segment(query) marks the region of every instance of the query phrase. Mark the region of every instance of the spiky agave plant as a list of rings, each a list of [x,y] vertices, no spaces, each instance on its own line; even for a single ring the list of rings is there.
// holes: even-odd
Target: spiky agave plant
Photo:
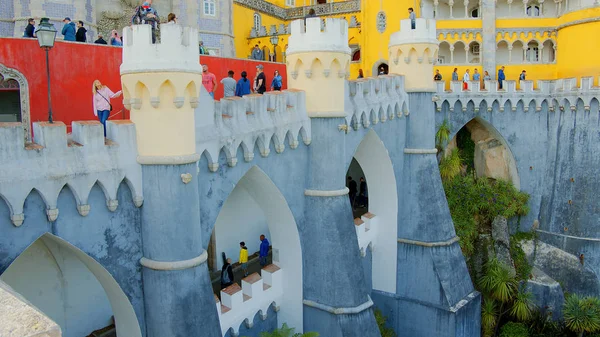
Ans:
[[[446,157],[443,157],[439,165],[440,175],[443,181],[447,181],[451,180],[455,177],[460,174],[462,161],[460,157],[459,150],[456,148],[452,150],[450,155]]]
[[[448,142],[451,132],[450,125],[447,119],[446,119],[439,125],[435,135],[436,147],[440,151],[442,150],[444,145]]]
[[[527,321],[532,318],[533,314],[533,306],[534,308],[533,300],[533,296],[530,292],[525,292],[520,289],[515,296],[512,306],[510,310],[510,315],[516,318],[521,321]]]
[[[593,332],[600,331],[600,299],[593,297],[580,298],[577,294],[570,294],[565,300],[563,308],[563,313],[566,326],[571,330],[577,333],[579,337],[583,336],[585,332]]]
[[[482,309],[481,323],[482,325],[484,337],[489,337],[493,336],[497,324],[498,312],[498,307],[495,301],[486,297],[483,302]]]
[[[492,259],[486,263],[486,273],[479,279],[479,285],[485,293],[489,294],[490,297],[504,303],[509,302],[517,291],[517,281],[510,273],[509,269],[496,259]]]
[[[295,328],[289,328],[285,322],[280,329],[276,329],[272,332],[263,332],[259,335],[262,337],[319,337],[319,334],[317,332],[295,333],[294,332]]]

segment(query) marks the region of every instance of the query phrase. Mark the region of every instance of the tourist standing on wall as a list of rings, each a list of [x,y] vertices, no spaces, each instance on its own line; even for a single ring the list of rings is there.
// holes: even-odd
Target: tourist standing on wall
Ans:
[[[261,243],[260,246],[259,256],[260,264],[262,267],[266,266],[267,262],[267,258],[269,251],[270,244],[265,235],[261,235],[260,238]]]
[[[361,69],[359,69],[358,74],[357,80],[358,79],[364,78],[363,70]]]
[[[254,86],[254,90],[256,93],[263,94],[266,90],[266,77],[263,71],[263,65],[259,65],[255,68],[257,69],[257,73]]]
[[[93,101],[94,115],[98,117],[104,128],[104,137],[106,137],[106,121],[109,117],[109,115],[112,110],[112,106],[110,103],[110,99],[118,97],[122,94],[122,90],[115,93],[110,90],[107,86],[101,84],[100,80],[95,80],[93,84]]]
[[[25,29],[23,37],[28,38],[34,38],[36,37],[35,32],[35,21],[33,18],[29,18],[28,20],[28,24]]]
[[[484,75],[483,80],[486,81],[491,80],[491,76],[489,75],[488,71],[484,71]]]
[[[208,68],[207,64],[202,66],[203,71],[202,76],[202,81],[203,85],[211,97],[214,99],[214,91],[216,90],[217,86],[216,76],[212,73],[208,72]]]
[[[76,29],[75,25],[68,16],[63,21],[64,25],[61,32],[64,37],[65,42],[66,41],[76,41]]]
[[[470,71],[471,70],[467,69],[463,77],[463,88],[464,90],[468,90],[468,81],[470,81]]]
[[[79,20],[77,23],[76,41],[79,42],[86,42],[86,35],[87,31],[85,27],[84,29],[84,25],[83,21]]]
[[[305,27],[306,25],[306,19],[308,18],[312,18],[317,17],[315,10],[312,8],[311,8],[306,16],[305,15],[304,22]]]
[[[454,68],[454,70],[452,74],[452,81],[458,81],[458,77],[457,68]]]
[[[434,81],[440,81],[442,80],[442,76],[439,71],[439,70],[440,69],[436,70],[436,72],[434,76]]]
[[[158,27],[160,20],[157,11],[151,7],[151,2],[145,1],[142,5],[137,7],[133,16],[131,20],[132,25],[135,24],[150,24],[152,28],[152,43],[156,43],[156,30]]]
[[[239,262],[241,265],[242,270],[244,273],[244,277],[248,276],[248,251],[246,245],[245,247],[245,242],[241,241],[240,244]]]
[[[233,284],[234,282],[234,277],[233,270],[231,264],[232,261],[231,258],[227,258],[222,268],[221,275],[221,289],[223,289]]]
[[[199,54],[202,55],[208,55],[208,53],[206,49],[203,44],[203,41],[200,41],[199,44]]]
[[[480,81],[480,73],[478,73],[478,71],[476,68],[474,69],[473,80],[478,81]]]
[[[353,180],[351,176],[348,176],[347,179],[347,186],[349,190],[349,197],[351,205],[351,207],[354,211],[354,204],[355,200],[358,190],[356,181]]]
[[[522,81],[526,80],[526,70],[523,70],[519,77],[519,80]]]
[[[100,44],[107,45],[107,41],[103,39],[103,36],[100,32],[98,35],[98,39],[93,42],[96,44]]]
[[[415,29],[416,27],[416,15],[412,7],[411,6],[408,10],[409,14],[409,18],[411,21],[411,29]]]
[[[282,77],[277,70],[274,72],[274,76],[271,85],[271,90],[280,91],[281,91],[282,85]]]
[[[263,57],[263,53],[260,49],[258,45],[255,45],[255,46],[251,54],[251,59],[256,60],[264,60]]]
[[[505,67],[503,65],[498,71],[498,77],[499,89],[503,89],[503,82],[505,79],[505,75],[504,71]]]
[[[241,75],[241,79],[237,82],[235,93],[236,96],[241,97],[244,95],[247,95],[251,93],[250,86],[250,80],[247,79],[247,73],[246,71],[242,71]]]
[[[368,189],[366,181],[364,177],[360,177],[360,190],[359,207],[367,207],[368,209]]]
[[[177,18],[175,14],[173,13],[169,13],[167,19],[167,24],[177,24]]]
[[[236,92],[236,87],[237,83],[235,79],[233,78],[234,74],[234,71],[230,70],[228,72],[228,77],[224,78],[220,81],[223,85],[224,97],[230,97],[235,96]]]
[[[110,45],[115,46],[123,46],[121,38],[118,36],[118,32],[116,30],[112,30],[111,35],[110,41]]]

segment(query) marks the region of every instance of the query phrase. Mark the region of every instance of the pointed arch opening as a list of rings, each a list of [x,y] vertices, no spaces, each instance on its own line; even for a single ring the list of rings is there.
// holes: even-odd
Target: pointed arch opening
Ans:
[[[75,337],[86,336],[97,330],[113,326],[118,336],[141,337],[141,330],[133,308],[129,300],[115,280],[105,268],[84,252],[59,237],[46,233],[41,236],[18,257],[13,262],[0,277],[5,282],[60,326],[65,337]]]
[[[247,267],[249,277],[252,278],[254,273],[264,274],[258,257],[261,243],[260,236],[264,234],[271,247],[267,258],[266,265],[274,264],[282,270],[282,296],[276,303],[280,309],[278,313],[278,327],[285,323],[301,332],[303,324],[302,252],[297,224],[286,200],[277,187],[259,167],[253,165],[238,182],[225,201],[215,223],[210,245],[214,247],[213,257],[209,250],[209,260],[214,259],[217,266],[222,267],[224,259],[232,258],[234,277],[233,282],[241,286],[244,272],[239,263],[240,242],[244,241],[249,257]],[[221,326],[224,333],[230,329],[227,311],[221,314]],[[218,292],[221,284],[213,284],[213,291]]]
[[[0,122],[18,122],[22,123],[25,135],[25,140],[29,142],[32,140],[31,129],[30,103],[28,82],[24,75],[15,69],[9,68],[0,63]]]
[[[397,261],[397,233],[398,199],[395,176],[391,160],[387,150],[375,131],[371,129],[357,147],[348,169],[346,181],[350,192],[350,201],[353,209],[357,234],[363,256],[368,246],[375,247],[372,251],[372,273],[371,277],[373,289],[392,293],[396,291],[397,264],[390,261]],[[355,186],[350,182],[356,179]]]

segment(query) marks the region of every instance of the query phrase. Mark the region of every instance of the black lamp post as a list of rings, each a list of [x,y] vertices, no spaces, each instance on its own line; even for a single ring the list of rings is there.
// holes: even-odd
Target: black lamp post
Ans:
[[[49,56],[48,52],[54,45],[57,31],[54,26],[54,25],[49,22],[49,18],[41,18],[41,21],[35,33],[37,37],[40,47],[44,49],[46,54],[47,82],[48,80],[48,107],[49,105],[48,119],[49,123],[53,123],[51,102],[50,79]]]
[[[274,34],[270,37],[270,41],[273,46],[273,56],[271,61],[275,62],[275,60],[276,54],[275,49],[278,44],[279,39],[277,34],[276,33],[272,33]]]

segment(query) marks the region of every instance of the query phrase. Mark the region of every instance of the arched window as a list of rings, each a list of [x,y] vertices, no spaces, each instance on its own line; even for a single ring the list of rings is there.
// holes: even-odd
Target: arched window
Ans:
[[[532,6],[528,6],[527,9],[527,16],[534,17],[539,17],[541,13],[540,12],[540,7],[536,5]]]
[[[470,13],[472,18],[478,18],[479,16],[479,8],[473,8]]]
[[[528,43],[528,45],[526,53],[526,61],[529,62],[539,62],[539,50],[538,43],[534,41]]]
[[[360,61],[361,59],[361,53],[360,49],[357,49],[353,52],[352,57],[352,62]]]
[[[0,73],[0,122],[21,122],[20,88],[17,81],[13,79],[5,79]]]
[[[260,31],[260,27],[262,26],[262,22],[261,15],[258,13],[254,13],[254,28],[257,32]]]

